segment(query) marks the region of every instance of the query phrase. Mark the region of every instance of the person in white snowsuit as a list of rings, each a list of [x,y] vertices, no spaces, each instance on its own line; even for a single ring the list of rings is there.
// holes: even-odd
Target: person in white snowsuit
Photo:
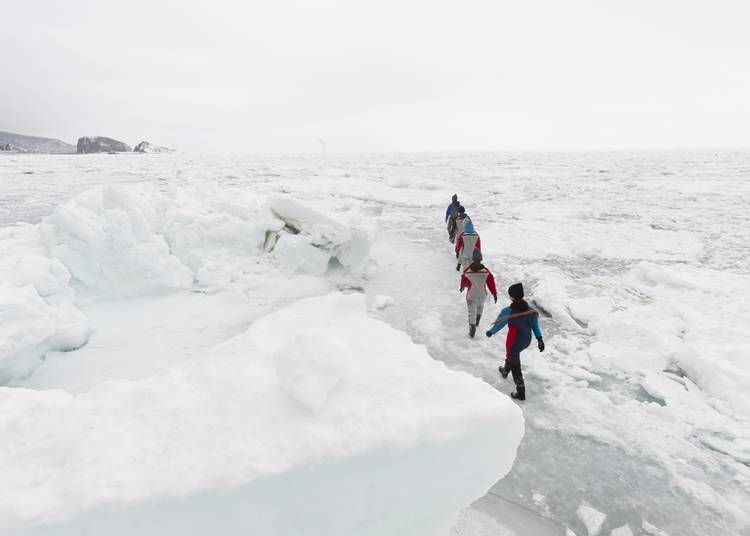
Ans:
[[[482,254],[480,250],[474,248],[472,256],[473,263],[463,271],[460,281],[460,293],[467,289],[466,299],[467,303],[469,328],[469,336],[473,338],[480,321],[487,295],[487,289],[492,295],[496,304],[497,302],[497,294],[494,277],[490,270],[482,264]]]
[[[460,270],[461,265],[468,266],[473,262],[473,251],[476,249],[481,251],[481,243],[479,235],[475,230],[472,222],[469,220],[465,225],[464,230],[458,237],[455,247],[456,258],[458,259],[456,270]]]

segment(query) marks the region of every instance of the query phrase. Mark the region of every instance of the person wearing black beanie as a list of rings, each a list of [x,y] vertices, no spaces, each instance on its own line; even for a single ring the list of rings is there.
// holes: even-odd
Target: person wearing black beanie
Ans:
[[[486,336],[491,337],[508,324],[508,332],[506,342],[506,356],[504,365],[498,368],[504,379],[511,373],[517,390],[511,393],[511,397],[518,400],[525,400],[525,388],[520,359],[520,353],[530,345],[532,332],[537,339],[539,352],[543,352],[545,348],[541,330],[539,324],[538,313],[528,305],[524,298],[524,288],[521,282],[511,285],[508,289],[508,293],[512,301],[510,305],[502,309],[492,327],[486,332]]]
[[[508,288],[508,293],[510,297],[514,300],[521,300],[524,296],[524,289],[522,283],[519,282],[512,285]]]

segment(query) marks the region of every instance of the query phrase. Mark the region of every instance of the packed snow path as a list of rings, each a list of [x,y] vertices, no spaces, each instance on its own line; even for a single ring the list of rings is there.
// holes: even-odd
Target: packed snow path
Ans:
[[[644,520],[673,531],[682,526],[681,534],[710,534],[719,527],[727,534],[732,533],[719,512],[706,512],[700,501],[674,487],[670,473],[653,458],[637,455],[595,438],[550,428],[550,424],[575,421],[577,405],[570,407],[559,405],[546,392],[555,383],[545,381],[546,361],[553,367],[568,368],[565,354],[555,350],[554,340],[561,335],[553,318],[543,317],[541,321],[548,349],[541,355],[533,344],[522,355],[527,387],[527,400],[521,403],[526,419],[526,433],[511,473],[493,487],[474,507],[497,518],[502,527],[509,522],[505,517],[513,505],[520,505],[542,516],[558,520],[582,535],[587,532],[575,513],[581,503],[593,502],[607,514],[606,526],[614,529],[624,524],[640,528]],[[504,275],[502,266],[486,259],[499,259],[503,256],[486,253],[484,262],[496,275],[499,297],[497,306],[489,296],[475,340],[469,338],[464,294],[458,292],[459,278],[451,245],[437,222],[435,227],[416,228],[406,237],[402,234],[385,237],[374,247],[373,256],[379,263],[379,274],[368,285],[368,292],[394,297],[381,314],[386,321],[410,334],[414,340],[427,346],[431,354],[456,369],[471,372],[506,394],[514,390],[512,379],[503,380],[496,369],[504,358],[505,330],[489,340],[484,334],[507,299],[505,290],[512,281]],[[609,392],[625,400],[649,397],[614,377],[589,385],[564,386],[575,391],[579,404],[596,404],[597,393],[586,393],[590,390]],[[624,422],[609,413],[603,413],[596,425],[616,429]],[[728,471],[714,476],[709,484],[719,489],[732,474]],[[625,424],[638,420],[636,415],[623,415]],[[526,526],[539,520],[524,517],[520,516]],[[492,252],[494,244],[485,242],[486,252]],[[555,526],[548,526],[549,534],[557,533]],[[690,518],[690,529],[683,525],[685,518]],[[637,406],[629,405],[629,411],[637,411]]]

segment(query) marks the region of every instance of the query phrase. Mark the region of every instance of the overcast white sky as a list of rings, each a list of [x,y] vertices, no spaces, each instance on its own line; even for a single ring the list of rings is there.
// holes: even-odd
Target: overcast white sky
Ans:
[[[318,138],[326,139],[330,152],[602,148],[750,147],[750,2],[723,0],[453,0],[320,0],[206,1],[0,0],[0,130],[55,137],[74,142],[81,135],[107,135],[134,144],[143,139],[185,150],[260,152],[318,152]]]

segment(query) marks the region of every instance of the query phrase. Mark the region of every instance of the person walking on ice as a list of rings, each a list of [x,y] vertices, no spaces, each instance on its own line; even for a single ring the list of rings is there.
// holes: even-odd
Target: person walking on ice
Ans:
[[[450,205],[447,207],[445,217],[445,221],[447,224],[449,218],[454,211],[455,211],[461,206],[459,200],[458,202],[458,197],[455,193],[452,197],[452,201]]]
[[[449,215],[447,226],[449,235],[449,239],[452,244],[455,243],[456,238],[464,229],[465,224],[470,221],[470,217],[465,212],[465,208],[460,205]]]
[[[458,213],[455,219],[455,224],[456,224],[454,236],[458,237],[465,229],[465,225],[472,221],[468,214],[466,214],[465,209],[462,205],[457,208]]]
[[[479,235],[475,230],[472,221],[468,220],[456,243],[455,249],[456,257],[458,260],[456,270],[460,270],[461,265],[468,266],[473,262],[473,251],[476,249],[481,251],[481,241]]]
[[[473,338],[480,321],[487,295],[487,289],[492,295],[496,304],[497,302],[497,295],[494,277],[492,273],[482,263],[482,254],[480,250],[474,249],[472,256],[473,263],[463,271],[460,281],[460,293],[467,289],[466,299],[468,311],[469,333],[469,337]]]
[[[457,208],[452,211],[447,221],[447,228],[450,244],[454,244],[455,242],[458,227],[457,223],[457,219],[459,215],[459,210]]]
[[[492,327],[485,334],[489,338],[508,324],[508,331],[506,342],[506,356],[504,366],[499,367],[499,371],[505,379],[510,371],[516,386],[516,391],[511,393],[511,397],[518,400],[525,400],[525,388],[520,359],[520,353],[530,345],[532,332],[537,340],[539,352],[543,352],[545,347],[538,319],[538,312],[531,308],[524,299],[524,291],[522,283],[515,283],[508,288],[508,293],[512,300],[510,306],[502,309]]]

